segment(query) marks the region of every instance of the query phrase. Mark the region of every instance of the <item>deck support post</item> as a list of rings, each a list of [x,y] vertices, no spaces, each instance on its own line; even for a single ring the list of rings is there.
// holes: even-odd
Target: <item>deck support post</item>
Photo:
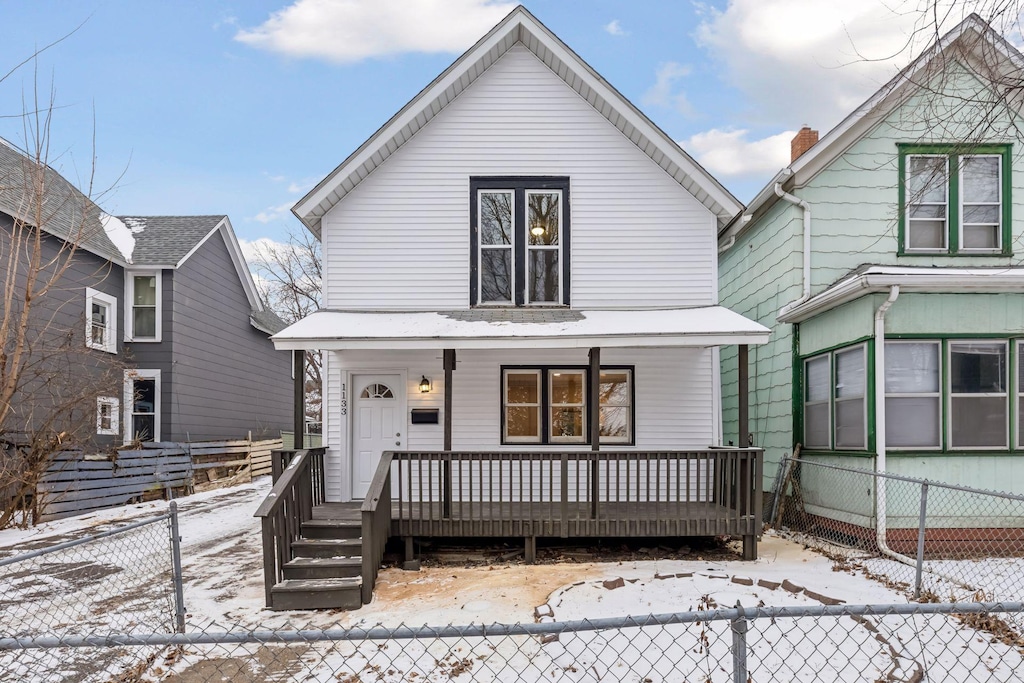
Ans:
[[[404,559],[402,569],[406,571],[420,571],[420,562],[415,559],[414,537],[410,536],[403,537],[404,545]]]
[[[746,448],[750,446],[749,419],[749,373],[748,346],[744,344],[738,346],[738,440],[737,447]]]
[[[588,385],[588,400],[587,398],[589,438],[593,452],[598,452],[600,448],[600,347],[592,347],[589,352]],[[596,519],[598,510],[599,484],[599,462],[595,456],[590,462],[590,483],[591,517]]]
[[[748,561],[752,561],[757,559],[757,537],[754,535],[744,535],[742,538],[742,559]]]
[[[443,354],[444,382],[444,441],[443,445],[445,453],[450,453],[452,449],[452,438],[453,374],[456,362],[456,354],[455,349],[444,349]],[[452,494],[452,467],[450,458],[443,460],[442,471],[443,497],[442,506],[442,514],[444,518],[451,518]]]
[[[524,561],[528,564],[534,564],[536,561],[536,537],[530,536],[524,538]]]
[[[293,427],[294,431],[293,448],[298,451],[304,448],[305,408],[305,350],[293,350],[293,411]]]

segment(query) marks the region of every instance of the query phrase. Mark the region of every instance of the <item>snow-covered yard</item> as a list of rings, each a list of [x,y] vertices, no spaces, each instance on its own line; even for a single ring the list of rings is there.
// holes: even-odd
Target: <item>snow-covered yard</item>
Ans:
[[[259,524],[251,515],[270,487],[266,480],[179,500],[188,632],[211,632],[232,629],[319,628],[511,623],[530,623],[540,619],[571,620],[687,611],[741,605],[906,604],[906,594],[869,578],[855,565],[839,570],[831,559],[770,533],[764,536],[758,561],[661,560],[537,565],[510,563],[481,567],[433,566],[412,573],[388,568],[381,573],[372,603],[354,612],[273,612],[265,611]],[[135,673],[143,680],[288,680],[524,680],[731,680],[730,622],[714,622],[613,631],[582,631],[545,642],[529,636],[299,645],[190,646],[179,651],[119,651],[118,656],[104,658],[99,650],[82,650],[60,660],[65,669],[75,657],[93,658],[95,666],[75,668],[80,680],[104,680],[149,655]],[[931,680],[1017,680],[1022,648],[999,642],[950,616],[755,620],[749,628],[749,663],[752,679],[909,680],[926,670]],[[0,557],[105,530],[163,512],[166,502],[143,504],[40,525],[33,529],[0,531]],[[167,587],[142,578],[132,599],[113,609],[90,614],[88,629],[104,634],[137,622],[129,612],[146,604],[145,596],[165,599]],[[992,560],[985,566],[994,576],[1024,570],[1019,560]],[[9,666],[0,680],[49,680],[41,669],[22,670],[12,679]],[[133,574],[133,561],[119,555],[112,558],[122,583]],[[14,595],[7,568],[0,568],[0,601]],[[51,602],[37,597],[39,610],[57,610],[63,595],[56,591]],[[71,599],[89,600],[87,593]]]

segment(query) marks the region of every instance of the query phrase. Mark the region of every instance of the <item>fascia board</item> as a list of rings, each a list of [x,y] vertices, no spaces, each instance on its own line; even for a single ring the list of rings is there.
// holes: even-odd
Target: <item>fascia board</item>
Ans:
[[[604,348],[703,347],[730,345],[760,345],[769,342],[770,332],[759,333],[666,335],[578,337],[522,337],[497,339],[477,338],[406,338],[392,339],[384,338],[364,339],[352,338],[342,339],[301,338],[273,339],[276,350],[414,350],[446,348],[461,349],[576,349],[598,347]]]
[[[860,274],[843,281],[793,308],[783,307],[776,318],[779,323],[798,323],[854,300],[866,294],[883,292],[897,284],[902,292],[961,293],[1024,293],[1024,269],[1007,269],[987,270],[967,269],[917,273],[895,270],[878,269]]]

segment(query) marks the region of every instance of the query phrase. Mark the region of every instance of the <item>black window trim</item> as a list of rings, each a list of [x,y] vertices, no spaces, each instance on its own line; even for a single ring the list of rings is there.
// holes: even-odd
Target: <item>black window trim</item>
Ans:
[[[479,302],[479,229],[478,194],[480,190],[504,190],[513,192],[514,237],[513,241],[514,267],[513,280],[515,288],[513,295],[513,305],[517,307],[570,306],[570,264],[571,242],[570,180],[568,176],[470,176],[470,307],[494,305]],[[526,303],[526,270],[527,246],[525,196],[526,190],[560,190],[562,194],[560,275],[561,279],[561,303],[548,302]]]
[[[527,447],[579,447],[591,445],[590,430],[585,428],[585,439],[577,442],[550,442],[549,372],[553,370],[580,371],[589,371],[589,365],[567,364],[516,364],[514,365],[501,365],[499,374],[500,414],[500,443],[504,446]],[[505,423],[506,407],[505,384],[504,380],[506,371],[538,371],[540,375],[541,440],[535,442],[507,441],[505,437]],[[630,432],[628,441],[600,442],[610,447],[619,447],[636,446],[636,373],[634,365],[616,364],[601,364],[600,371],[630,371]],[[585,390],[585,410],[590,412],[589,399],[589,386]]]

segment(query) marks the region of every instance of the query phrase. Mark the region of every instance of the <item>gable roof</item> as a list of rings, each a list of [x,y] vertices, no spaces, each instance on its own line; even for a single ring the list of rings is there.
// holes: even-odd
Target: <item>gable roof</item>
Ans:
[[[0,211],[110,261],[123,265],[124,259],[105,231],[100,219],[102,212],[97,205],[53,168],[40,164],[4,140],[0,138]],[[43,172],[43,197],[41,206],[30,185],[39,178],[36,173],[41,168]]]
[[[146,267],[178,269],[210,239],[217,234],[222,237],[240,282],[244,290],[253,314],[263,313],[266,309],[258,293],[247,263],[227,215],[203,215],[199,216],[119,216],[119,220],[132,230],[135,243],[130,267]],[[276,324],[270,317],[251,315],[253,326],[270,333],[276,332]]]
[[[536,18],[520,5],[425,88],[293,207],[292,212],[319,238],[321,217],[439,113],[514,45],[522,44],[718,218],[719,226],[723,225],[742,209],[742,204],[722,185]]]
[[[847,150],[877,124],[921,89],[945,66],[947,58],[958,58],[987,81],[1011,73],[1015,82],[1019,82],[1024,72],[1024,56],[977,14],[972,13],[966,19],[933,43],[907,66],[840,122],[807,151],[778,173],[750,202],[743,215],[750,216],[760,209],[774,204],[779,198],[774,190],[776,183],[784,183],[787,188],[803,186]],[[738,215],[719,232],[719,240],[736,237],[755,222],[745,222]]]
[[[206,215],[204,216],[121,216],[117,217],[132,231],[136,243],[132,255],[132,265],[178,265],[192,250],[209,236],[227,217],[223,215]]]

